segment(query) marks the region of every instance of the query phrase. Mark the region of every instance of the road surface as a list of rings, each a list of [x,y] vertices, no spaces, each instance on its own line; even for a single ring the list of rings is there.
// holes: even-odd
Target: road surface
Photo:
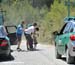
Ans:
[[[55,59],[55,49],[53,45],[46,45],[38,44],[37,50],[35,51],[27,51],[26,48],[25,41],[22,41],[22,43],[21,47],[23,50],[19,52],[16,50],[17,45],[11,46],[11,49],[14,51],[11,53],[11,57],[9,58],[4,59],[6,58],[0,58],[0,65],[75,65],[73,64],[67,64],[65,60],[65,58],[61,59]]]

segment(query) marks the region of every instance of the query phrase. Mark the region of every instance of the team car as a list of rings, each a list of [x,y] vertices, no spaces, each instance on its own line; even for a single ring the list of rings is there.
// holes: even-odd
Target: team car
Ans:
[[[7,26],[3,24],[4,22],[4,16],[1,10],[0,12],[0,57],[3,56],[8,56],[8,58],[11,54],[11,47],[10,49],[11,45],[16,45],[17,43],[16,30],[16,26],[14,25],[9,25]],[[1,29],[2,26],[4,26],[7,33],[7,35],[6,37],[2,31],[4,29]]]
[[[5,56],[9,57],[11,54],[11,47],[10,49],[11,45],[16,45],[17,43],[16,30],[16,26],[5,26],[6,31],[8,35],[7,36],[7,37],[3,36],[0,36],[0,56]],[[8,39],[10,40],[7,40],[7,38],[8,36]],[[0,32],[0,34],[1,34],[1,33]]]
[[[75,53],[75,17],[68,17],[64,19],[65,24],[64,25],[60,31],[60,32],[57,31],[53,32],[54,36],[55,46],[55,54],[57,59],[59,59],[63,56],[61,55],[65,55],[66,57],[66,62],[69,63],[74,63]]]

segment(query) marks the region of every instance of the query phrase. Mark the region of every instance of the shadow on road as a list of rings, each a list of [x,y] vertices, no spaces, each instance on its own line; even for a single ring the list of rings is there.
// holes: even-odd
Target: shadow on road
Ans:
[[[8,56],[1,56],[0,58],[0,62],[10,61],[14,60],[14,58],[11,54],[10,56],[6,57]]]
[[[66,58],[64,57],[60,59],[66,62]]]
[[[44,49],[34,49],[34,51],[42,51]]]
[[[13,50],[14,53],[14,51],[19,52],[29,52],[27,50],[23,50],[17,51],[19,50]]]
[[[66,62],[66,58],[64,56],[61,60]],[[75,63],[73,64],[67,64],[70,65],[75,65]]]
[[[31,51],[43,51],[43,49],[34,49],[32,50],[28,50]]]
[[[75,65],[75,64],[68,64],[71,65]]]
[[[31,50],[22,50],[20,51],[16,50],[12,50],[13,53],[15,51],[20,52],[24,52],[35,51],[42,51],[44,49],[35,49]]]

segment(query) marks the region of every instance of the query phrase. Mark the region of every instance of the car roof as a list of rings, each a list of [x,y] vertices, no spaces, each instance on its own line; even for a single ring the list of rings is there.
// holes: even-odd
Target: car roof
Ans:
[[[74,23],[75,21],[75,16],[71,16],[69,17],[65,17],[64,20],[65,23],[69,22],[73,20]]]

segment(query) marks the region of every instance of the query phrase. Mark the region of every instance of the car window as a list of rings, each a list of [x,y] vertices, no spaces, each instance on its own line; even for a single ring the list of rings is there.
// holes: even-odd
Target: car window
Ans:
[[[75,32],[75,24],[73,24],[71,30],[70,28],[70,32]]]
[[[60,34],[63,34],[63,32],[67,24],[66,22],[60,31]]]
[[[74,29],[72,28],[71,27],[70,32],[73,32]]]
[[[16,27],[12,26],[14,27],[7,27],[8,33],[15,33],[16,31]]]
[[[63,32],[64,33],[69,33],[73,26],[72,27],[72,22],[71,22],[67,23],[67,24]]]
[[[75,22],[73,21],[72,21],[68,23],[67,24],[63,32],[64,33],[75,32]]]

